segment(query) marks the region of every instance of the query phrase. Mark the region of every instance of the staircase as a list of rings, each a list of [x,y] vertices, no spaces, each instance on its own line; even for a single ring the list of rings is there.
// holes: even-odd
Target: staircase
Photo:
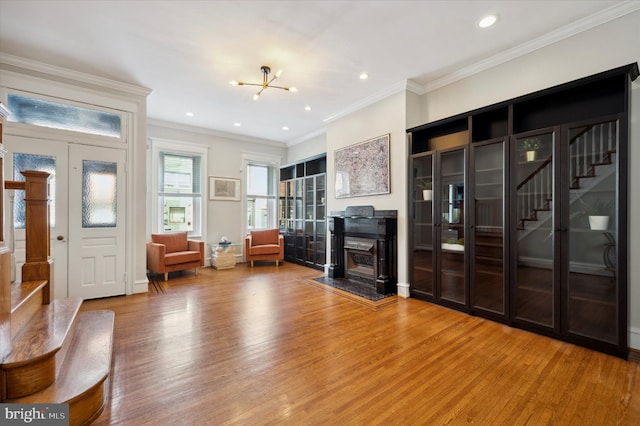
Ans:
[[[43,172],[24,172],[26,182],[5,182],[5,189],[25,189],[27,245],[27,258],[22,270],[22,282],[10,283],[7,251],[0,247],[0,332],[0,344],[3,348],[0,354],[0,402],[20,404],[69,404],[69,425],[89,424],[99,416],[107,399],[113,342],[114,312],[104,310],[80,312],[82,299],[77,297],[51,300],[52,288],[52,263],[49,257],[48,187],[47,182],[48,174]],[[7,314],[2,307],[2,295],[10,294],[10,310]]]
[[[570,170],[570,190],[576,190],[583,189],[587,181],[594,182],[598,176],[597,169],[614,164],[616,149],[616,136],[615,122],[605,122],[586,127],[580,132],[572,137],[569,142]],[[527,230],[531,228],[532,224],[549,218],[552,209],[553,195],[553,157],[551,154],[517,186],[517,192],[518,230]],[[575,201],[572,197],[571,202]]]

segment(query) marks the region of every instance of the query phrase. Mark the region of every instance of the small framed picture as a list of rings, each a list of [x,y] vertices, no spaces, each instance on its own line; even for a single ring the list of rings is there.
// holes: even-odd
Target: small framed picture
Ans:
[[[209,176],[209,200],[217,200],[240,201],[240,179],[232,178],[217,177]]]

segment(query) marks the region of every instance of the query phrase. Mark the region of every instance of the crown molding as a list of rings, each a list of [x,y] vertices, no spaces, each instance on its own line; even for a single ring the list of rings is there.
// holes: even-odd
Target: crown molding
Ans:
[[[355,112],[397,93],[408,90],[410,80],[404,80],[390,86],[383,90],[365,98],[328,117],[323,120],[324,123],[329,123]],[[413,89],[414,85],[411,86]]]
[[[422,94],[435,90],[463,79],[530,53],[534,51],[558,42],[616,19],[639,10],[640,10],[640,2],[636,1],[627,1],[611,7],[603,11],[587,17],[548,33],[543,36],[502,52],[491,57],[437,79],[425,84],[422,89]]]
[[[287,142],[287,147],[291,147],[296,145],[307,141],[313,138],[317,137],[321,135],[326,134],[326,127],[322,126],[324,127],[319,128],[300,137],[293,140]]]
[[[117,81],[84,73],[31,60],[4,53],[0,53],[0,64],[7,65],[31,71],[45,74],[80,82],[139,96],[147,97],[153,90],[145,87]]]
[[[147,118],[147,126],[154,126],[183,131],[233,140],[237,141],[267,145],[279,148],[286,148],[286,143],[266,139],[262,139],[244,135],[199,127],[173,122],[150,118]]]

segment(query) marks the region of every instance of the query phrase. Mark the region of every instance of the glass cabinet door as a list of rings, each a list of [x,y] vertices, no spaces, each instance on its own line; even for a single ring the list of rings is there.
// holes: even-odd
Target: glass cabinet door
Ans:
[[[485,310],[502,315],[506,314],[505,287],[506,283],[505,276],[504,249],[505,245],[504,220],[505,207],[504,202],[505,163],[504,142],[499,142],[486,145],[475,146],[473,151],[475,180],[474,185],[474,217],[475,223],[474,232],[472,291],[472,307]]]
[[[412,204],[413,231],[412,236],[413,240],[412,247],[412,277],[411,290],[419,293],[434,296],[434,276],[433,228],[434,230],[433,211],[433,154],[413,158],[413,163],[412,177],[413,181]]]
[[[565,276],[567,283],[564,307],[566,320],[562,324],[565,332],[617,344],[618,336],[618,307],[617,255],[617,178],[616,155],[618,143],[618,121],[608,121],[568,129],[568,144],[569,172],[562,191],[569,190],[568,241],[568,267]]]
[[[559,239],[555,230],[555,208],[556,194],[554,182],[556,159],[554,155],[554,133],[546,133],[538,136],[514,138],[516,185],[514,202],[517,213],[516,220],[512,224],[516,231],[515,258],[515,302],[514,306],[515,318],[544,327],[554,328],[557,324],[556,298],[555,285],[556,279],[554,259],[554,247]]]
[[[439,291],[438,298],[461,304],[466,304],[465,267],[464,201],[465,197],[465,150],[456,150],[440,153],[440,171],[438,192],[440,221],[440,261],[438,270],[439,278]]]

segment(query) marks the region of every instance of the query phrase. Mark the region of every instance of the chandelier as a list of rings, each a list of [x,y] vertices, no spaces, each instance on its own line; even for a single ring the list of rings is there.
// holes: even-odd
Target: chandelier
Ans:
[[[258,100],[263,91],[268,88],[274,88],[292,92],[296,92],[298,90],[294,87],[287,87],[271,85],[273,81],[280,77],[282,70],[280,70],[269,80],[269,74],[271,73],[271,69],[269,66],[263,65],[260,69],[263,75],[263,83],[248,83],[235,81],[231,81],[230,84],[237,86],[257,86],[262,88],[253,96],[253,100]]]

